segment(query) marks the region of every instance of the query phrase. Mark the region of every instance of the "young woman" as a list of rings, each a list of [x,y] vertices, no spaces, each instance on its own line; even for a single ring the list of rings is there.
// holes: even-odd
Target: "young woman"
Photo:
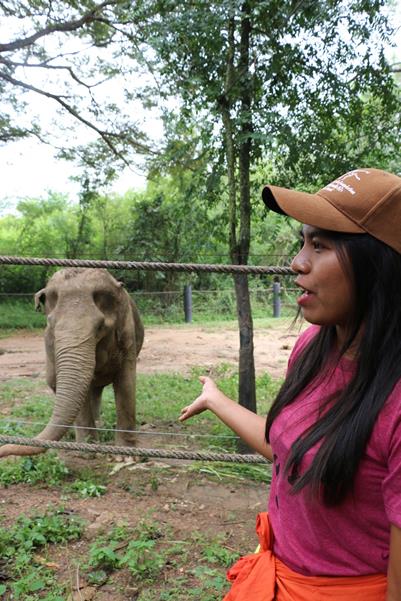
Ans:
[[[401,178],[378,169],[358,169],[344,175],[313,195],[270,186],[263,189],[263,200],[269,209],[293,217],[302,223],[302,248],[291,263],[300,291],[298,304],[305,319],[312,324],[299,338],[290,357],[287,375],[266,419],[250,412],[225,396],[209,377],[201,378],[203,392],[193,403],[183,409],[180,419],[184,420],[207,409],[212,411],[257,451],[274,463],[268,514],[259,515],[257,526],[262,552],[242,559],[227,573],[233,584],[226,601],[401,601]]]

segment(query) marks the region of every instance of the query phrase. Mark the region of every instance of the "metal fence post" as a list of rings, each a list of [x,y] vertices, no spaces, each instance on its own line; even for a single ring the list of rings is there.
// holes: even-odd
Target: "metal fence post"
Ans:
[[[273,317],[277,318],[280,317],[281,309],[281,303],[280,292],[281,288],[279,279],[277,276],[274,278],[273,285]]]
[[[184,288],[184,308],[185,322],[187,323],[191,323],[192,321],[192,286],[190,285],[185,285]]]

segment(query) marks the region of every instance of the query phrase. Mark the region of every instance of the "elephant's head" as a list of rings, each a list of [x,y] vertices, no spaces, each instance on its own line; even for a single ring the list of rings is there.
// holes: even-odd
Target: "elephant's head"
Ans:
[[[58,440],[74,422],[86,398],[96,370],[104,368],[112,353],[124,352],[133,344],[133,352],[140,352],[135,347],[135,328],[130,299],[122,284],[113,278],[106,270],[98,269],[69,268],[58,271],[51,278],[46,287],[35,294],[35,302],[37,309],[43,306],[47,317],[47,325],[45,336],[47,359],[47,380],[56,391],[56,400],[50,422],[36,438],[47,440]],[[0,446],[0,457],[11,454],[22,455],[33,455],[44,451],[40,448],[11,445]]]

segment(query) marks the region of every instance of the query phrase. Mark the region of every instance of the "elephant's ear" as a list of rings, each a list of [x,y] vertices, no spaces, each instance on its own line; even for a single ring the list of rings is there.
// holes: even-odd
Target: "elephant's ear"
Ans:
[[[34,295],[35,311],[40,311],[45,302],[45,293],[46,289],[44,288],[43,288]]]
[[[135,304],[126,290],[122,289],[122,294],[124,299],[122,303],[120,316],[117,328],[117,340],[122,349],[126,350],[134,346],[137,356],[142,345],[143,339],[143,328]]]

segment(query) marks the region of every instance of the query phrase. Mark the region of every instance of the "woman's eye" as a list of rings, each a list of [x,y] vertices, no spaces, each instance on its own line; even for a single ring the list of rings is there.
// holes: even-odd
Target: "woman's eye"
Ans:
[[[322,249],[322,245],[319,241],[315,240],[313,240],[312,243],[314,249],[316,250],[320,250]]]

